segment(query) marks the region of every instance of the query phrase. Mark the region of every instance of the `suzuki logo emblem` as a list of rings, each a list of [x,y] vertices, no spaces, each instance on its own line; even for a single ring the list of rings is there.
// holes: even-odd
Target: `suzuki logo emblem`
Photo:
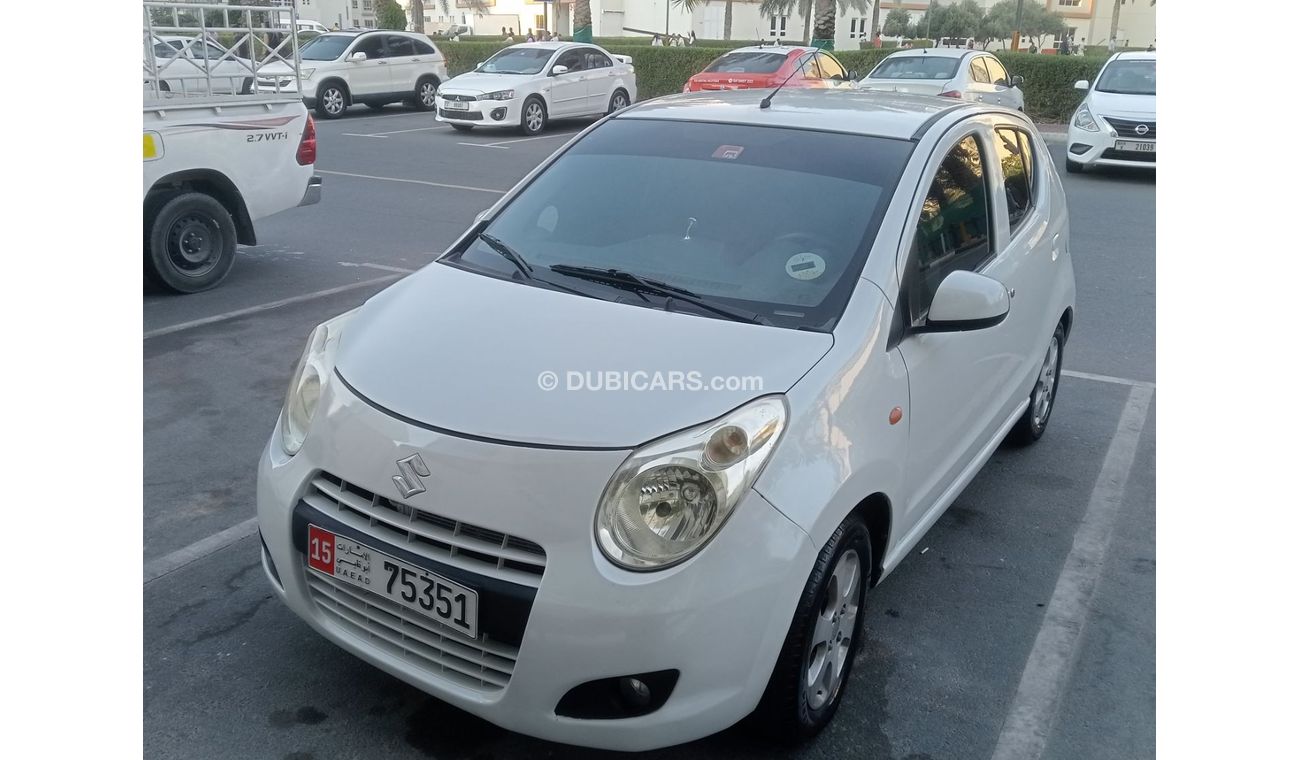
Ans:
[[[418,453],[397,461],[398,473],[392,479],[402,497],[407,498],[427,490],[420,476],[430,476],[430,471]]]

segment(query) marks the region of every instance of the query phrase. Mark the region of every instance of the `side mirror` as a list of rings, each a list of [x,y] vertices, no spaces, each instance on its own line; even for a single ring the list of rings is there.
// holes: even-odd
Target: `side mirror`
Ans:
[[[482,67],[484,62],[480,62],[476,63],[475,68],[476,70]]]
[[[956,332],[983,329],[997,325],[1005,319],[1010,310],[1010,295],[1006,287],[996,280],[970,271],[958,270],[947,275],[940,284],[932,299],[926,323],[919,332]]]
[[[1024,79],[1023,76],[1017,75],[1013,75],[1011,78],[1011,87],[1018,87],[1024,83]]]
[[[568,67],[563,65],[557,64],[551,70],[551,75],[554,76],[564,74],[569,71]]]
[[[855,81],[859,79],[859,72],[855,70],[849,70],[847,76],[850,81]]]
[[[1087,91],[1090,85],[1088,80],[1082,80],[1082,79],[1075,82],[1074,89],[1083,91]]]
[[[367,60],[367,55],[363,52],[357,51],[350,56],[348,60],[352,62],[362,62]]]

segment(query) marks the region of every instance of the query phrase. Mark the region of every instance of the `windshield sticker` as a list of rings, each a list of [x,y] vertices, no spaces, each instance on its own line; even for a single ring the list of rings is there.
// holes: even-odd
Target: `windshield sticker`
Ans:
[[[743,146],[725,145],[721,145],[712,153],[712,157],[727,160],[733,160],[740,157],[744,150]]]
[[[791,277],[798,280],[813,280],[819,278],[825,271],[826,267],[824,259],[815,253],[803,252],[791,256],[787,261],[785,267],[787,274]]]

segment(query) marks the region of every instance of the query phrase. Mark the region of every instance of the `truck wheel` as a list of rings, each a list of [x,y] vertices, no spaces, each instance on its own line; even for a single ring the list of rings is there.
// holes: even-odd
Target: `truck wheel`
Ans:
[[[176,196],[163,205],[154,216],[145,253],[145,273],[164,287],[180,293],[195,293],[215,287],[226,277],[234,261],[236,241],[236,231],[233,219],[225,207],[213,197],[202,193],[190,192]]]

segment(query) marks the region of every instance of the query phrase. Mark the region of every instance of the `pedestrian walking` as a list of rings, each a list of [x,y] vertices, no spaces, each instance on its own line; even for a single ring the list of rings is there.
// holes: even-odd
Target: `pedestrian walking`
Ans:
[[[651,42],[651,46],[663,46],[663,43],[659,34],[655,34]]]
[[[1116,38],[1113,35],[1109,40],[1107,44],[1107,49],[1109,54],[1114,54],[1116,50],[1117,44]]]
[[[693,46],[696,42],[697,38],[695,32],[692,30],[690,33],[688,42],[686,43],[690,46]]]

